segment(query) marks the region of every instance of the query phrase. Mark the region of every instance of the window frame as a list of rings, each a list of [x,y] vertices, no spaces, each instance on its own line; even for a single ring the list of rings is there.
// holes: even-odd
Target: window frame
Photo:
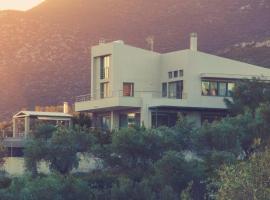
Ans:
[[[179,73],[177,69],[176,71],[173,71],[173,78],[178,78],[179,77]]]
[[[123,82],[123,94],[122,92],[123,97],[134,97],[134,92],[135,94],[134,89],[135,85],[134,82]],[[125,84],[128,85],[130,85],[131,86],[130,91],[130,95],[126,95],[125,92],[124,88]]]
[[[101,83],[100,84],[100,98],[102,99],[110,97],[109,96],[110,91],[109,88],[109,82],[103,82]]]
[[[173,72],[171,71],[169,72],[168,73],[168,78],[171,79],[173,78]]]
[[[111,55],[103,55],[105,56],[100,56],[100,80],[106,80],[110,78],[110,74],[111,60]]]
[[[206,80],[202,79],[201,82],[201,94],[202,96],[217,97],[231,97],[229,89],[229,84],[233,84],[234,85],[233,89],[236,85],[236,82],[235,81],[217,80],[212,79],[214,80],[209,79],[211,80]],[[216,83],[217,85],[217,91],[216,95],[212,95],[212,87],[211,83]],[[220,90],[221,92],[220,88],[221,84],[225,84],[224,83],[226,84],[226,90],[225,95],[221,95]],[[203,91],[203,85],[204,83],[208,83],[208,88],[209,90],[207,94],[204,94]]]
[[[178,80],[180,81],[176,81],[168,82],[168,95],[167,95],[169,99],[182,99],[183,97],[183,80]],[[170,91],[171,88],[170,87],[172,84],[176,84],[174,93],[176,94],[173,96],[169,95],[171,94]],[[178,89],[177,91],[178,87],[180,87],[179,92]]]
[[[182,68],[180,71],[179,69],[178,75],[179,73],[179,77],[183,77],[184,75],[184,70]]]
[[[168,84],[169,83],[165,82],[163,83],[162,84],[162,97],[167,97],[168,95]]]

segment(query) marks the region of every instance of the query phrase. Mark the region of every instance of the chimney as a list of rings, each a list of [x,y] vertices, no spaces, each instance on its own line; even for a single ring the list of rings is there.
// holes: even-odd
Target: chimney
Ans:
[[[199,50],[198,49],[198,37],[197,33],[191,33],[190,36],[190,50],[195,51]]]
[[[66,114],[70,113],[69,112],[69,107],[68,102],[64,102],[63,105],[63,112]]]

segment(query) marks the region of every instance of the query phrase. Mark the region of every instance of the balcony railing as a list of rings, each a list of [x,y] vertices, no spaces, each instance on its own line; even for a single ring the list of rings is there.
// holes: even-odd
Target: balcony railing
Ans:
[[[132,95],[124,95],[123,89],[118,91],[114,91],[110,93],[105,95],[106,94],[87,94],[78,96],[75,98],[75,102],[80,103],[78,102],[83,102],[97,100],[110,98],[115,97],[125,97],[129,98],[136,97],[140,97],[144,94],[151,94],[153,98],[157,98],[172,99],[187,99],[187,93],[182,93],[182,95],[180,95],[180,98],[175,97],[171,97],[165,96],[167,97],[162,96],[162,93],[158,91],[134,91]]]
[[[81,95],[76,97],[75,101],[77,102],[81,102],[90,101],[92,100],[92,98],[91,94],[87,94],[85,95]]]

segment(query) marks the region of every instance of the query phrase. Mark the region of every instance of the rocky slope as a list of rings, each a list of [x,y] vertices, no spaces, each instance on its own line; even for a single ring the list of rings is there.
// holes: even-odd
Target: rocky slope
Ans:
[[[258,46],[258,42],[268,41],[270,34],[270,0],[264,0],[165,0],[146,1],[141,0],[47,0],[37,7],[26,12],[4,11],[0,12],[0,119],[10,118],[11,114],[24,107],[30,109],[37,105],[47,105],[60,103],[65,100],[72,101],[73,97],[77,95],[88,93],[90,89],[90,81],[89,50],[92,45],[97,43],[99,39],[104,38],[108,41],[121,39],[130,44],[147,49],[145,38],[150,35],[155,36],[155,51],[166,52],[186,48],[188,44],[188,37],[190,32],[198,32],[201,50],[265,66],[270,66],[269,55],[269,46]],[[241,43],[249,41],[256,42],[242,48]]]

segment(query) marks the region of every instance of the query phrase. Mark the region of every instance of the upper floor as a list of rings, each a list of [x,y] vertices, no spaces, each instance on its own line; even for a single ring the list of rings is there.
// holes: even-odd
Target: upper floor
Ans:
[[[163,54],[126,45],[123,41],[117,41],[109,43],[103,43],[93,47],[91,51],[91,89],[90,94],[78,97],[75,106],[76,111],[107,109],[125,107],[141,107],[148,101],[148,106],[175,106],[195,108],[226,108],[223,99],[230,96],[237,80],[245,78],[262,77],[269,80],[270,74],[270,70],[265,68],[236,61],[201,52],[197,50],[197,34],[192,34],[190,38],[190,48],[185,50],[177,51]]]

